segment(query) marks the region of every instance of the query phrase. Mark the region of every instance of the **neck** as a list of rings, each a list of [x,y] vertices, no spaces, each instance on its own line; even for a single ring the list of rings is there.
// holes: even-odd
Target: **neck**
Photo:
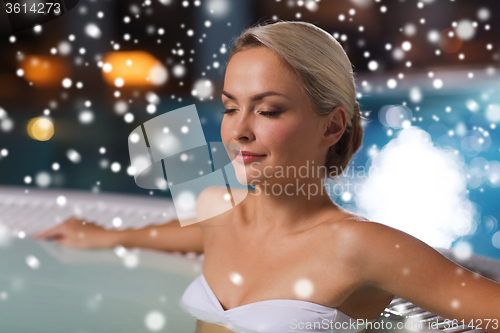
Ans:
[[[294,232],[307,229],[317,224],[319,215],[327,210],[335,209],[342,210],[339,206],[331,200],[324,185],[324,180],[321,178],[310,178],[305,181],[302,179],[295,179],[280,183],[256,185],[255,191],[248,195],[252,197],[249,202],[249,214],[248,223],[252,228],[258,232],[262,231],[267,234],[280,234]]]

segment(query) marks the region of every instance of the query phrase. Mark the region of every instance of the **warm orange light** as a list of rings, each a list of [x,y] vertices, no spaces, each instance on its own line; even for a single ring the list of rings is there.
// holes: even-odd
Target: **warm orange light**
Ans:
[[[54,133],[54,126],[52,122],[48,119],[44,117],[38,117],[30,120],[27,126],[27,131],[30,137],[36,140],[41,141],[45,141],[50,140]]]
[[[109,53],[104,57],[102,69],[102,73],[104,78],[107,83],[115,87],[130,86],[157,86],[162,85],[168,80],[168,72],[164,65],[149,53],[141,51],[125,51]]]
[[[450,53],[454,53],[459,51],[463,44],[463,43],[462,39],[458,36],[458,34],[456,30],[452,28],[447,28],[442,31],[439,36],[439,45],[441,49],[445,52]]]
[[[58,57],[39,55],[31,55],[25,57],[21,63],[20,67],[24,72],[23,76],[28,82],[32,82],[34,86],[42,86],[44,87],[60,85],[63,78],[68,76],[68,67],[64,59]]]

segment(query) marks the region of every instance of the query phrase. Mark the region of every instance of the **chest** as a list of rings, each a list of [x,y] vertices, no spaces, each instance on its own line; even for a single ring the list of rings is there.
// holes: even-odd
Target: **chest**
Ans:
[[[315,241],[313,235],[301,235],[293,238],[273,239],[260,239],[242,235],[227,227],[212,229],[205,245],[205,259],[203,271],[208,283],[225,310],[246,304],[272,299],[291,299],[302,300],[332,307],[340,305],[355,289],[349,265],[327,251],[327,247]]]

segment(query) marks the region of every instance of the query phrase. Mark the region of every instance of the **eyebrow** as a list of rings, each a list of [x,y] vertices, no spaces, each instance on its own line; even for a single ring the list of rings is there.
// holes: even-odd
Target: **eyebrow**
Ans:
[[[253,96],[250,98],[252,102],[253,101],[257,101],[269,96],[282,96],[286,98],[291,100],[292,99],[287,96],[273,91],[268,91]],[[236,99],[234,96],[223,90],[222,93],[224,95],[228,98],[233,100],[237,100]]]

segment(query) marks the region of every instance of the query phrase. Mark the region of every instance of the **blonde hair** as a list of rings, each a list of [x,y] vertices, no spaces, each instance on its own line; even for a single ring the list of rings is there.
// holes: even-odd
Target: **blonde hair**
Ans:
[[[345,132],[337,143],[329,148],[324,165],[329,171],[327,176],[332,178],[341,174],[347,166],[353,155],[361,146],[363,131],[359,104],[356,100],[356,90],[352,65],[342,46],[327,32],[310,23],[294,21],[280,21],[271,24],[263,23],[246,29],[235,41],[228,62],[236,53],[252,47],[264,46],[275,52],[281,59],[286,67],[296,74],[308,96],[313,109],[318,115],[328,115],[338,106],[342,106],[346,109],[347,122]]]

